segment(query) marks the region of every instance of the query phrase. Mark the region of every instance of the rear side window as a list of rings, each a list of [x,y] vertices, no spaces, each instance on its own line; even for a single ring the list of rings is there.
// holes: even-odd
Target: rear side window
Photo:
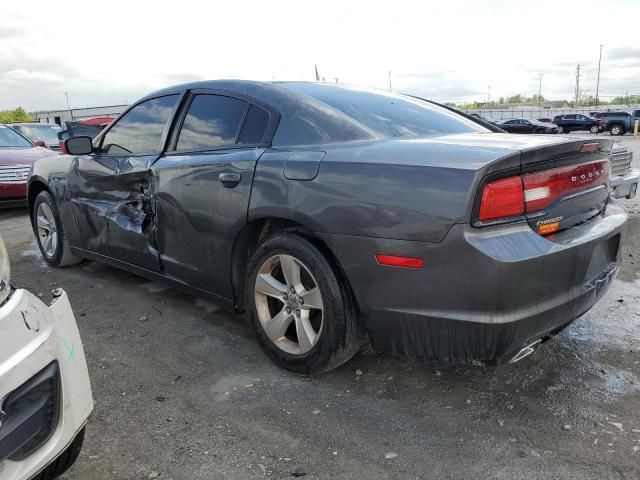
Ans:
[[[101,153],[110,156],[133,155],[142,155],[158,153],[162,150],[162,139],[164,130],[168,121],[171,116],[179,95],[175,94],[148,100],[135,106],[122,117],[117,122],[106,134],[102,140]]]
[[[487,132],[490,131],[475,122],[448,110],[420,99],[383,92],[351,88],[312,84],[285,83],[281,86],[303,94],[310,96],[350,117],[373,132],[386,137],[410,137],[439,134],[448,134],[472,132]]]
[[[257,144],[261,143],[269,121],[269,114],[264,110],[254,105],[251,105],[244,121],[238,140],[238,144]]]
[[[176,150],[181,151],[201,151],[235,144],[239,129],[248,107],[248,102],[225,96],[206,94],[199,94],[194,96],[186,115],[178,138]]]

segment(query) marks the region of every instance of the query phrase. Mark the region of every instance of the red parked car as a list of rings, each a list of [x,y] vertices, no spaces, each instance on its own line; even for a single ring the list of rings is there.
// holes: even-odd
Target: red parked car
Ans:
[[[50,156],[58,156],[58,154],[48,149],[35,145],[14,130],[4,125],[0,125],[0,206],[17,206],[26,204],[27,182],[31,166],[36,160]]]

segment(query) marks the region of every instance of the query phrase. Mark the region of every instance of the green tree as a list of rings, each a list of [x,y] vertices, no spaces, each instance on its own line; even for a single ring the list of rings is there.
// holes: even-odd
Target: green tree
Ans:
[[[638,95],[633,95],[629,96],[622,96],[613,98],[610,103],[614,105],[636,104],[640,103],[640,96]]]
[[[4,124],[8,123],[27,122],[32,121],[31,117],[30,117],[22,107],[18,107],[13,110],[0,111],[0,123]]]
[[[507,97],[506,102],[508,104],[513,104],[522,103],[524,102],[524,98],[521,94],[518,94],[514,95]]]

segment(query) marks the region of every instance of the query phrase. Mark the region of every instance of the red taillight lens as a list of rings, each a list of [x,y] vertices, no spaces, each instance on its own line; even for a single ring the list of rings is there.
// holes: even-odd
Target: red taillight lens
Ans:
[[[588,163],[557,168],[523,175],[522,179],[524,186],[524,197],[527,213],[543,210],[561,197],[607,183],[609,170],[608,160],[601,160]]]
[[[480,221],[484,221],[520,215],[525,212],[523,184],[520,176],[493,181],[486,184],[483,190],[478,217]]]
[[[486,184],[483,190],[478,215],[478,220],[485,221],[511,217],[543,210],[561,198],[588,189],[607,184],[609,176],[609,160],[599,160],[581,164],[555,168],[494,181]]]

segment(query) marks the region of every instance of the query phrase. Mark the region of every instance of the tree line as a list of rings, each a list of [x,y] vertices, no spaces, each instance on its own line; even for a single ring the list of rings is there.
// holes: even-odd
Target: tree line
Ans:
[[[14,123],[23,122],[28,122],[32,121],[31,117],[27,113],[22,107],[18,107],[13,110],[8,110],[0,111],[0,124]]]

